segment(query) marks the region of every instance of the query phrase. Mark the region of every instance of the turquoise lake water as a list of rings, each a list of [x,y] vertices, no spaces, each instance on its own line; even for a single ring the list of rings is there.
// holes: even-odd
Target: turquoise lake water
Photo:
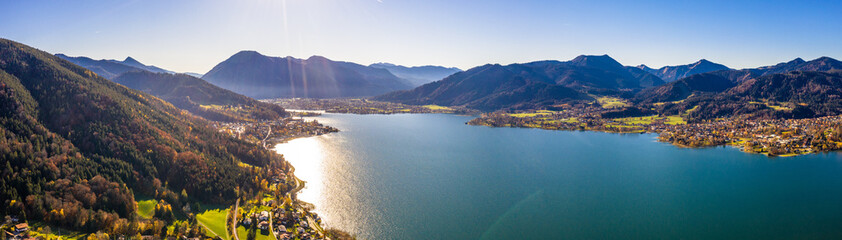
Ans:
[[[337,133],[291,141],[276,147],[296,168],[296,175],[309,183],[299,197],[316,205],[316,210],[328,225],[352,232],[362,239],[794,239],[842,239],[842,156],[836,153],[780,158],[745,153],[730,147],[686,149],[658,142],[653,134],[618,134],[472,126],[464,124],[472,117],[443,114],[358,115],[342,114],[326,114],[314,119],[342,130]]]

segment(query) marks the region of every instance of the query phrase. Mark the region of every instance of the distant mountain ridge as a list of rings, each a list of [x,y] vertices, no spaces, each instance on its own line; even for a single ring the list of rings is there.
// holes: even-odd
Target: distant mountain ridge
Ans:
[[[763,67],[737,70],[723,70],[693,75],[661,86],[645,90],[638,93],[635,99],[641,102],[654,102],[675,101],[683,99],[689,96],[694,92],[709,92],[716,93],[721,92],[738,85],[748,80],[767,75],[787,73],[795,71],[829,72],[842,72],[842,62],[828,57],[822,57],[808,62],[798,58],[791,61]]]
[[[652,69],[645,65],[639,65],[638,68],[651,73],[659,77],[667,82],[671,82],[683,78],[698,74],[722,70],[729,70],[730,68],[721,64],[711,62],[705,59],[702,59],[692,64],[673,66],[666,66],[659,69]]]
[[[450,106],[457,105],[487,111],[510,108],[531,108],[554,105],[577,100],[593,100],[587,93],[608,93],[619,94],[623,92],[660,85],[664,83],[660,78],[651,74],[623,66],[607,55],[597,56],[582,55],[570,61],[564,62],[551,60],[501,66],[496,64],[477,67],[454,74],[442,80],[426,84],[411,90],[393,92],[375,97],[374,100],[391,101],[412,104],[434,104]]]
[[[175,106],[210,120],[228,122],[246,121],[239,116],[233,116],[224,112],[207,109],[201,106],[213,105],[239,107],[244,109],[244,114],[249,118],[259,120],[275,120],[287,115],[284,109],[278,105],[261,102],[256,100],[213,85],[201,79],[184,74],[157,73],[146,71],[133,71],[122,74],[112,80],[127,87],[149,93],[171,103]]]
[[[643,90],[630,100],[637,104],[653,104],[661,114],[676,114],[687,113],[690,119],[708,119],[738,114],[756,117],[787,118],[801,118],[842,114],[842,62],[828,57],[822,57],[811,61],[805,61],[799,58],[786,62],[770,66],[737,70],[724,70],[694,75],[660,86]]]
[[[764,75],[778,73],[785,73],[793,71],[808,71],[827,72],[842,71],[842,62],[832,58],[824,56],[810,61],[805,61],[801,58],[797,58],[791,61],[777,64],[772,66],[761,67],[754,69],[749,69],[757,74]]]
[[[409,67],[387,63],[376,63],[368,66],[371,67],[386,69],[396,76],[407,80],[415,87],[431,82],[439,80],[458,72],[463,71],[457,68],[450,68],[438,66],[430,66],[432,65]]]
[[[299,59],[291,57],[271,57],[263,55],[255,51],[241,51],[220,63],[207,73],[202,78],[215,85],[255,98],[308,97],[317,98],[353,97],[372,96],[392,91],[411,88],[411,83],[394,75],[385,69],[375,68],[347,62],[333,61],[320,56],[313,56],[307,59]]]
[[[122,74],[127,72],[141,70],[159,73],[176,73],[174,72],[150,65],[145,65],[131,57],[127,57],[124,61],[112,60],[95,60],[84,56],[72,57],[62,54],[54,54],[58,57],[71,62],[75,64],[86,68],[107,79],[112,79]]]

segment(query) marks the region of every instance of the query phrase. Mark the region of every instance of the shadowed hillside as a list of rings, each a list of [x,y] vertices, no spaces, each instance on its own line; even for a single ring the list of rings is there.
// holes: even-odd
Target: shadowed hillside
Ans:
[[[264,103],[228,90],[217,87],[201,79],[183,74],[154,73],[145,71],[127,72],[114,79],[114,81],[130,88],[140,90],[156,96],[192,113],[210,120],[223,121],[242,121],[246,119],[238,119],[242,116],[257,120],[273,120],[286,116],[284,109],[274,104]],[[245,114],[230,114],[224,111],[217,111],[211,106],[222,106],[238,109]]]
[[[411,84],[407,81],[397,77],[385,69],[369,67],[347,62],[336,62],[320,56],[314,56],[307,59],[268,57],[254,51],[242,51],[221,62],[202,77],[212,84],[254,98],[305,97],[318,98],[373,96],[391,91],[411,88]]]
[[[433,104],[449,106],[461,106],[488,111],[507,108],[519,109],[528,108],[537,108],[575,101],[590,101],[594,100],[586,94],[621,94],[636,91],[644,88],[663,84],[662,80],[653,75],[638,69],[625,67],[606,55],[602,56],[580,56],[568,62],[552,61],[542,61],[504,66],[498,65],[487,65],[454,74],[442,80],[423,85],[411,90],[394,92],[375,97],[376,100],[391,101],[409,104]]]

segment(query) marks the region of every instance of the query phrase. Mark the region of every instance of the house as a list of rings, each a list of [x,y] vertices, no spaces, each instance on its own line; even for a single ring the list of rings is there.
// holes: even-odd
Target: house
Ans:
[[[268,221],[269,219],[269,213],[267,211],[263,211],[259,214],[258,219],[261,221]]]
[[[251,225],[252,223],[252,222],[251,218],[247,217],[242,221],[242,225],[247,226]]]
[[[291,239],[291,235],[287,233],[282,233],[284,234],[279,235],[279,239],[282,240],[289,240]]]
[[[268,230],[269,228],[269,223],[266,221],[262,221],[258,224],[258,228],[262,230]]]
[[[28,231],[28,227],[29,227],[27,223],[21,223],[14,226],[14,233],[16,234],[20,234],[24,233]]]

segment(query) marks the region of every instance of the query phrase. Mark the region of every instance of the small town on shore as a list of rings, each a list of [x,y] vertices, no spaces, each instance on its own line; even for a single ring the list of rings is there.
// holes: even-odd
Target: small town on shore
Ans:
[[[434,112],[478,115],[466,124],[495,127],[513,127],[576,131],[596,131],[614,133],[656,133],[660,141],[671,143],[678,146],[695,148],[700,147],[731,146],[739,148],[745,152],[763,154],[770,156],[791,156],[842,149],[842,116],[835,116],[801,119],[759,119],[737,116],[689,123],[684,119],[691,110],[679,115],[654,115],[631,117],[604,117],[605,113],[628,105],[620,99],[603,97],[591,104],[567,104],[555,106],[553,110],[533,110],[501,111],[486,113],[459,107],[426,106],[418,106],[361,99],[274,99],[269,101],[290,109],[315,110],[333,113],[378,114],[415,113],[427,113]]]
[[[282,143],[296,138],[316,136],[339,131],[338,129],[321,124],[317,120],[307,121],[300,116],[317,116],[319,113],[307,112],[292,112],[293,116],[281,119],[270,121],[246,122],[213,122],[212,126],[220,131],[229,135],[235,138],[244,140],[259,144],[265,147],[271,147],[279,143]]]
[[[656,133],[660,141],[671,143],[678,146],[695,148],[699,147],[732,146],[739,148],[745,152],[763,154],[770,156],[791,156],[842,149],[842,116],[833,116],[803,119],[752,119],[740,116],[721,118],[693,123],[686,122],[681,115],[665,116],[654,115],[638,117],[602,118],[598,113],[603,110],[593,107],[575,108],[556,111],[541,110],[510,113],[499,112],[483,114],[479,117],[468,122],[468,124],[496,127],[514,127],[537,128],[553,130],[594,131],[617,133]]]

